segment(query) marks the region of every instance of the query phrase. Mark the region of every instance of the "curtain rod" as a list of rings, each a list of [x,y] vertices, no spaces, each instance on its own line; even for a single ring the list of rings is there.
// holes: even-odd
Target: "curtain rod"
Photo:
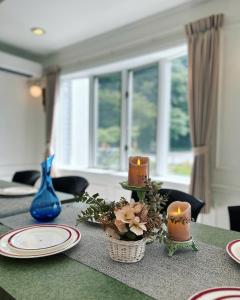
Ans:
[[[5,73],[10,73],[16,75],[22,76],[23,77],[30,78],[33,76],[25,73],[24,73],[8,69],[0,67],[0,71],[7,72]]]

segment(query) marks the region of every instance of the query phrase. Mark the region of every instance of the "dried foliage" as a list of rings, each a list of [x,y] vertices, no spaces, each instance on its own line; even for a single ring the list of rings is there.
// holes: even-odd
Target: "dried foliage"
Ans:
[[[112,237],[127,240],[138,240],[146,237],[159,236],[165,234],[164,225],[166,221],[165,215],[162,215],[162,211],[166,203],[167,198],[158,194],[161,187],[161,183],[149,180],[146,181],[146,192],[144,201],[135,202],[132,199],[130,203],[123,197],[117,202],[107,202],[97,194],[91,196],[87,193],[76,197],[76,201],[85,203],[89,205],[87,209],[81,212],[77,219],[77,223],[89,220],[98,222],[103,225],[105,231]]]
[[[185,224],[187,224],[191,222],[191,219],[186,217],[178,217],[172,216],[167,218],[168,222],[171,221],[171,222],[177,224],[175,223],[180,223],[184,225]]]

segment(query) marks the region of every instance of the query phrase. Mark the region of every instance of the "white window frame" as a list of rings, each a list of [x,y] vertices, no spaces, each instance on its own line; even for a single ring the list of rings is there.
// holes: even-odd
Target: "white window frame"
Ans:
[[[89,169],[101,171],[101,169],[96,167],[97,135],[98,114],[97,95],[98,89],[96,77],[106,75],[113,73],[121,73],[122,84],[121,91],[121,117],[120,152],[120,163],[119,172],[126,172],[128,167],[129,148],[131,143],[131,138],[130,134],[131,130],[131,113],[132,97],[131,93],[132,77],[132,71],[152,65],[157,64],[158,66],[158,107],[157,122],[156,143],[157,147],[156,152],[156,177],[165,177],[167,173],[167,158],[169,151],[169,133],[170,111],[171,105],[170,101],[171,87],[171,60],[175,58],[187,55],[186,44],[172,51],[171,50],[162,52],[158,56],[161,58],[157,59],[157,55],[152,55],[152,58],[135,60],[129,62],[113,64],[108,66],[101,67],[72,74],[63,75],[62,77],[66,79],[70,78],[71,79],[75,78],[88,77],[90,81],[89,88],[89,142],[89,161],[88,163]],[[113,170],[109,169],[110,173]]]

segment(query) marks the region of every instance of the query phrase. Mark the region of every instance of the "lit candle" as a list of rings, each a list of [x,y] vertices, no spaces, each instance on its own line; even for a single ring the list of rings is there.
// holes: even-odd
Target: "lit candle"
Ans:
[[[132,186],[140,187],[145,185],[145,180],[148,179],[149,175],[149,158],[147,157],[142,157],[138,156],[136,157],[129,157],[129,166],[128,179],[128,183],[131,187]]]
[[[191,206],[188,202],[175,201],[169,205],[167,210],[168,220],[167,226],[168,228],[168,235],[169,239],[176,241],[186,241],[190,239],[190,232],[191,210]]]

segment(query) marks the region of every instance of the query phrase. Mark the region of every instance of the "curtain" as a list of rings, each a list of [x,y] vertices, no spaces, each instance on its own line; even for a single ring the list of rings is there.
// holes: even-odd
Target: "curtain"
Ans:
[[[209,159],[211,132],[213,125],[213,120],[217,112],[216,108],[217,104],[219,73],[220,36],[220,30],[223,24],[223,14],[213,15],[186,25],[185,28],[188,44],[188,72],[189,104],[190,126],[192,144],[193,148],[194,160],[192,169],[190,193],[199,198],[205,202],[205,212],[208,212],[210,208],[210,185],[211,187],[209,172]]]
[[[46,159],[51,153],[52,155],[52,148],[51,150],[53,137],[54,117],[55,110],[57,95],[58,97],[59,84],[59,80],[60,70],[58,67],[54,67],[49,70],[46,71],[45,75],[46,81],[46,85],[44,93],[44,107],[46,115],[46,144],[45,155]]]

